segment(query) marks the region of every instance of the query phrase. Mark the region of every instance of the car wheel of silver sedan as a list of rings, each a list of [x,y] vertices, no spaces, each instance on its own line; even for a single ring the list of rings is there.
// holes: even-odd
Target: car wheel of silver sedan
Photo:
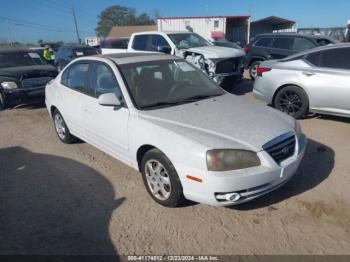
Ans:
[[[68,144],[72,143],[76,141],[76,137],[73,136],[70,132],[62,116],[58,110],[54,110],[53,115],[54,125],[56,132],[58,136],[61,141]]]
[[[275,97],[274,102],[274,107],[298,119],[303,117],[307,115],[309,108],[309,104],[307,94],[300,88],[296,86],[287,86],[278,91],[278,92]]]
[[[174,167],[170,161],[162,152],[157,149],[152,149],[145,154],[142,160],[142,172],[144,183],[148,192],[154,200],[162,205],[169,207],[175,207],[184,201],[182,186],[176,171]]]

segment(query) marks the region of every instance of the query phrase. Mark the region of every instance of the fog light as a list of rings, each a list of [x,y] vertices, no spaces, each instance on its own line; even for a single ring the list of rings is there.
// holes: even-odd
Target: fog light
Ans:
[[[240,198],[240,194],[238,193],[228,193],[230,194],[226,194],[225,197],[227,201],[235,202],[239,200]]]
[[[241,196],[239,195],[241,194],[237,193],[233,192],[234,193],[218,194],[216,195],[216,199],[220,201],[226,201],[235,202],[239,200]]]

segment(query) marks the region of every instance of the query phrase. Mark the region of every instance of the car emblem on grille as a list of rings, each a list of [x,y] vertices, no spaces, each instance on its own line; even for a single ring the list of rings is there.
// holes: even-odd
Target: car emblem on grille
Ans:
[[[280,151],[285,155],[289,153],[289,148],[288,147],[285,147]]]

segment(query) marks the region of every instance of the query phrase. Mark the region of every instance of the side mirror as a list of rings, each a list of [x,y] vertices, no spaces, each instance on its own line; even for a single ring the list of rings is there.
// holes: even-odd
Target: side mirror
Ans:
[[[169,46],[158,46],[157,49],[158,52],[167,53],[165,54],[170,54],[171,52],[171,47]]]
[[[122,104],[120,100],[116,95],[115,93],[104,93],[106,94],[101,94],[98,99],[100,105],[103,106],[121,106]]]

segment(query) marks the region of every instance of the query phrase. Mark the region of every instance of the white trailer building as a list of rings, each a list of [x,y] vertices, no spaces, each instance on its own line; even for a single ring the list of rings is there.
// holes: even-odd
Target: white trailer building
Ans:
[[[203,16],[199,17],[166,17],[158,19],[158,31],[192,31],[198,34],[207,39],[212,40],[218,39],[225,38],[230,41],[234,42],[238,42],[243,45],[247,44],[249,40],[250,28],[250,16]]]

